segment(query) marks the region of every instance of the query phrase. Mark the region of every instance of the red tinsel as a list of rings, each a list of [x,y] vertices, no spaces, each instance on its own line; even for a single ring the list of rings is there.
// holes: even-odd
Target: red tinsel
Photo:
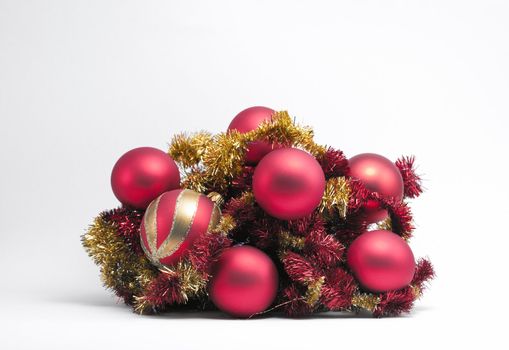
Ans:
[[[306,238],[304,251],[307,256],[312,257],[321,267],[331,267],[342,261],[345,248],[334,236],[325,232],[325,228],[321,230],[313,230]]]
[[[144,212],[139,210],[126,207],[120,207],[112,210],[106,211],[101,214],[105,220],[112,222],[116,225],[118,235],[121,236],[136,254],[140,255],[144,255],[140,242],[139,233],[140,227]]]
[[[399,169],[402,176],[404,184],[404,196],[410,198],[415,198],[419,196],[422,192],[421,180],[420,176],[416,174],[414,166],[415,158],[414,156],[403,156],[394,163]]]
[[[326,281],[321,290],[322,295],[321,300],[324,305],[330,310],[337,311],[350,307],[353,294],[357,288],[354,278],[342,268],[336,268],[327,272],[326,277]]]
[[[324,172],[326,179],[334,177],[345,176],[348,172],[348,161],[343,152],[339,150],[336,150],[331,147],[329,147],[323,156],[318,160]]]
[[[262,225],[253,228],[250,233],[249,242],[255,246],[261,249],[265,250],[276,247],[276,243],[275,237],[273,232],[266,228],[266,225]]]
[[[246,191],[251,190],[252,186],[252,179],[255,168],[256,167],[250,166],[244,166],[242,169],[242,173],[238,176],[232,180],[232,187],[235,191],[240,193]]]
[[[285,301],[283,305],[283,309],[286,314],[291,317],[297,317],[306,315],[312,313],[313,309],[305,300],[302,294],[305,294],[305,290],[302,286],[292,283],[287,286],[282,292],[282,296]]]
[[[392,231],[397,234],[408,239],[412,236],[412,233],[414,229],[412,222],[412,215],[411,210],[408,204],[399,200],[390,200],[385,202],[383,205],[388,209],[391,221]]]
[[[235,218],[237,222],[241,225],[245,224],[247,222],[251,222],[256,220],[259,211],[257,207],[251,202],[242,197],[235,197],[228,201],[225,205],[224,209],[222,210],[223,214],[228,214]]]
[[[349,215],[347,219],[339,219],[334,222],[329,223],[328,230],[329,232],[333,232],[335,236],[343,245],[348,246],[361,234],[366,231],[368,225],[364,218],[364,213],[357,211]]]
[[[378,198],[377,194],[373,193],[367,189],[362,182],[356,179],[348,178],[348,184],[350,189],[350,193],[348,205],[348,210],[350,214],[357,211],[365,204],[368,199],[374,199]]]
[[[224,248],[230,247],[232,243],[231,240],[224,235],[207,233],[199,238],[195,241],[191,250],[187,254],[188,259],[196,270],[205,275],[209,273],[212,264],[217,258]]]
[[[433,266],[429,260],[422,258],[417,261],[416,270],[411,284],[417,286],[423,290],[424,283],[434,278],[435,274]]]
[[[176,304],[180,304],[185,302],[179,283],[179,278],[178,274],[160,273],[147,287],[143,298],[151,305],[156,308],[163,308],[167,305]]]
[[[304,284],[315,281],[321,277],[320,273],[314,264],[307,259],[303,257],[303,256],[293,252],[287,252],[283,258],[282,261],[285,270],[291,280]]]
[[[312,215],[295,220],[290,221],[285,223],[289,231],[294,235],[304,237],[310,234],[315,231],[324,231],[325,222],[324,222],[323,218],[315,214],[310,214]]]
[[[373,313],[373,317],[392,316],[396,316],[410,311],[412,307],[415,300],[415,295],[413,290],[410,286],[400,290],[392,291],[387,292],[380,295],[380,301],[376,307]]]

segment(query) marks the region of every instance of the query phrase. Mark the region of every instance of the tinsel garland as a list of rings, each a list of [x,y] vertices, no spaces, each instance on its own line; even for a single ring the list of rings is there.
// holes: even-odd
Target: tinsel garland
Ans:
[[[89,254],[100,267],[103,283],[138,313],[166,312],[181,305],[191,308],[205,309],[214,308],[208,300],[207,287],[211,277],[210,267],[225,248],[238,244],[249,244],[264,250],[275,262],[279,271],[280,281],[278,296],[272,308],[263,313],[281,311],[292,317],[330,310],[337,311],[350,311],[367,310],[376,317],[398,315],[409,310],[425,289],[426,283],[435,275],[431,263],[425,259],[418,260],[413,281],[405,288],[384,293],[370,293],[359,285],[345,262],[345,252],[352,241],[367,229],[360,211],[365,202],[375,198],[389,213],[389,219],[377,224],[378,228],[389,229],[408,240],[414,228],[410,208],[406,202],[383,198],[367,189],[358,181],[349,177],[348,161],[341,151],[314,143],[312,128],[296,125],[287,112],[276,112],[271,121],[262,123],[256,130],[246,133],[231,132],[214,135],[204,132],[173,136],[168,152],[177,163],[183,175],[182,187],[208,194],[221,206],[223,215],[219,225],[198,240],[179,263],[170,268],[155,268],[144,255],[139,242],[139,234],[142,211],[123,207],[101,213],[82,237],[82,243]],[[327,181],[322,201],[313,214],[299,220],[283,221],[267,215],[257,204],[252,193],[251,185],[254,168],[242,164],[249,142],[262,140],[303,149],[314,155],[322,167]],[[422,191],[419,177],[415,172],[413,157],[402,157],[395,163],[403,177],[406,198],[416,198]]]

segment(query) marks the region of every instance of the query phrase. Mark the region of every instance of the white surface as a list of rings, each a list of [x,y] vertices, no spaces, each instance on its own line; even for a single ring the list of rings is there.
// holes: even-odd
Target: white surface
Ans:
[[[507,315],[507,202],[509,87],[509,4],[504,1],[198,1],[0,1],[0,265],[3,269],[0,287],[0,349],[138,348],[142,345],[175,349],[234,348],[259,349],[271,342],[285,348],[436,348],[440,346],[508,348],[503,316]],[[110,169],[122,152],[141,145],[164,148],[174,132],[203,130],[224,131],[233,116],[245,107],[259,104],[290,111],[300,122],[314,126],[318,142],[339,146],[349,156],[368,151],[384,154],[393,159],[402,154],[416,154],[428,191],[413,204],[417,229],[411,244],[416,256],[429,256],[435,264],[438,277],[410,316],[377,320],[323,316],[302,320],[272,318],[244,321],[221,319],[219,315],[171,315],[140,318],[118,303],[100,285],[97,269],[82,249],[79,238],[98,211],[118,205],[109,187]]]

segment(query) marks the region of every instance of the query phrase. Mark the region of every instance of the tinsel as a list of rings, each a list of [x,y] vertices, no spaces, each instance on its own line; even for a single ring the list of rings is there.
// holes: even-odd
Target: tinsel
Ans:
[[[106,212],[101,214],[96,218],[86,234],[82,235],[82,242],[85,248],[96,264],[101,267],[101,277],[105,286],[111,289],[128,304],[133,304],[135,296],[142,294],[145,288],[157,275],[157,271],[144,256],[136,253],[123,238],[119,229],[120,225],[106,218],[111,217],[111,212]],[[125,216],[124,220],[129,222],[129,216]]]
[[[314,143],[312,128],[297,125],[286,111],[275,113],[272,120],[262,123],[257,129],[247,133],[232,131],[214,135],[203,131],[192,134],[182,133],[172,137],[168,152],[178,164],[182,174],[182,186],[209,195],[222,209],[222,218],[214,229],[198,239],[180,262],[173,267],[155,268],[145,257],[139,243],[139,230],[143,211],[122,207],[101,213],[82,237],[83,245],[100,269],[103,282],[138,313],[148,313],[168,311],[182,306],[201,309],[212,308],[208,298],[207,287],[211,277],[210,268],[224,249],[239,244],[251,244],[263,250],[275,261],[280,278],[278,295],[272,306],[262,313],[284,311],[288,316],[295,317],[328,310],[357,312],[364,309],[377,317],[398,315],[410,311],[413,304],[422,294],[434,273],[431,263],[425,259],[418,260],[414,277],[410,285],[400,290],[383,293],[371,293],[358,284],[345,262],[345,252],[354,239],[369,228],[363,218],[362,207],[370,199],[378,200],[389,213],[389,218],[377,224],[378,228],[388,229],[409,240],[414,229],[411,210],[405,199],[417,197],[422,191],[421,179],[415,172],[414,157],[402,157],[395,162],[403,177],[405,200],[384,199],[378,193],[367,190],[362,183],[349,176],[348,161],[342,151]],[[326,176],[326,187],[321,203],[314,213],[298,220],[282,221],[269,216],[256,203],[251,187],[254,167],[245,165],[243,161],[249,142],[260,140],[303,149],[315,156]]]
[[[297,126],[286,111],[274,113],[271,121],[264,122],[257,129],[247,133],[240,133],[236,131],[232,131],[211,136],[203,132],[191,135],[181,134],[174,136],[169,149],[169,154],[180,164],[181,168],[186,175],[183,186],[201,192],[212,189],[223,194],[230,187],[233,180],[242,174],[244,157],[249,143],[258,140],[264,140],[270,142],[276,142],[281,145],[300,147],[319,157],[324,157],[327,151],[325,147],[316,144],[313,140],[313,132],[311,128]]]
[[[329,147],[324,154],[323,154],[317,159],[320,163],[324,172],[326,179],[338,177],[347,175],[349,170],[348,165],[348,161],[342,151],[333,149],[332,147]]]
[[[422,189],[421,180],[420,176],[416,174],[414,165],[415,157],[411,156],[410,157],[404,156],[396,160],[395,164],[399,169],[403,179],[404,183],[404,193],[405,197],[410,198],[416,198],[422,193]]]

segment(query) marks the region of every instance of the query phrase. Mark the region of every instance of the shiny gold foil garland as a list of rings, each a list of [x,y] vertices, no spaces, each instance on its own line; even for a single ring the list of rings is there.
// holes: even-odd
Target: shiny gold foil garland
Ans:
[[[380,222],[376,223],[376,229],[379,230],[383,230],[392,231],[392,223],[390,217],[390,216]],[[402,237],[406,240],[408,240],[404,238],[405,237]]]
[[[305,296],[305,300],[308,305],[312,307],[314,307],[317,303],[321,296],[322,291],[322,287],[325,282],[325,276],[322,276],[318,278],[318,279],[307,284],[307,290]]]
[[[376,307],[377,307],[380,302],[380,298],[379,296],[367,293],[356,293],[352,298],[352,306],[366,310],[370,312],[374,312]]]
[[[286,250],[300,250],[304,249],[305,243],[305,238],[296,236],[287,231],[283,231],[279,232],[279,242],[280,248],[283,253],[283,255]]]
[[[324,213],[330,216],[333,216],[337,214],[342,218],[345,218],[347,213],[349,200],[350,199],[351,191],[348,181],[345,177],[335,177],[327,180],[325,190],[319,208],[320,212]]]
[[[101,214],[94,221],[87,231],[82,237],[82,243],[89,255],[100,268],[101,278],[106,287],[113,290],[120,289],[127,291],[134,295],[139,295],[153,278],[157,276],[157,270],[145,256],[137,256],[117,233],[117,227],[112,223],[105,220]]]
[[[226,236],[231,231],[237,226],[237,224],[235,220],[231,215],[225,214],[226,215],[222,215],[218,223],[214,228],[209,231],[212,233],[217,234],[221,234]]]
[[[276,112],[270,121],[263,122],[257,129],[246,133],[240,133],[234,130],[212,136],[208,133],[202,132],[190,135],[182,134],[174,136],[170,144],[168,153],[180,164],[184,174],[183,186],[203,193],[208,188],[214,187],[219,190],[225,190],[229,185],[230,181],[241,173],[244,157],[249,143],[258,140],[264,140],[274,143],[288,146],[301,147],[317,157],[323,155],[326,151],[326,147],[316,144],[313,139],[314,135],[311,128],[296,125],[286,111]]]
[[[190,135],[182,134],[178,134],[174,136],[171,142],[169,152],[174,160],[180,164],[183,168],[191,167],[197,164],[201,161],[204,154],[207,148],[213,140],[213,135],[205,131],[201,131]]]

